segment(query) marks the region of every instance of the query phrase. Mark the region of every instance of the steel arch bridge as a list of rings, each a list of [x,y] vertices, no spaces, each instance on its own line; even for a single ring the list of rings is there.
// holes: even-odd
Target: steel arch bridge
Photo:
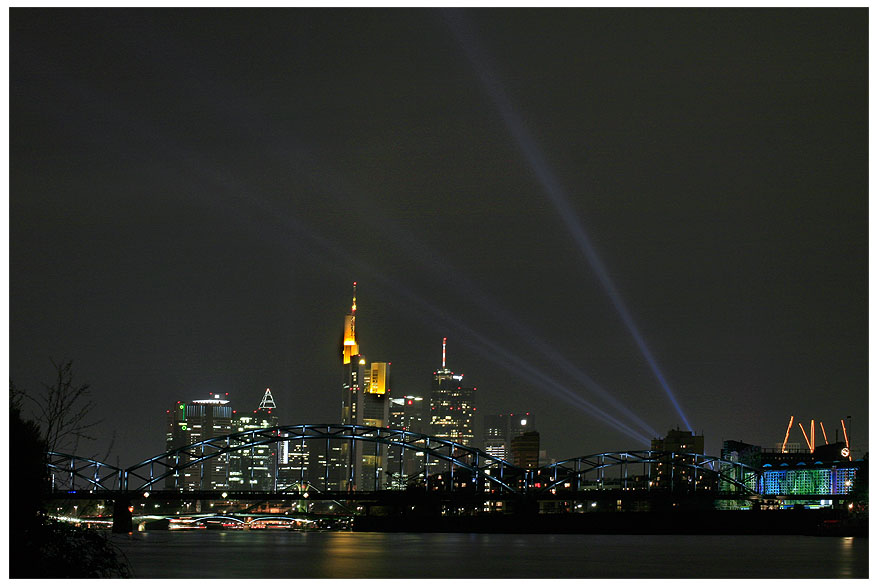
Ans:
[[[345,443],[352,446],[359,442],[373,445],[377,455],[381,446],[398,447],[401,456],[398,460],[400,476],[422,474],[426,484],[430,484],[431,468],[434,473],[450,472],[449,480],[453,481],[463,470],[474,481],[481,479],[500,490],[514,494],[520,493],[516,482],[526,479],[528,471],[476,448],[410,431],[359,425],[289,425],[239,432],[206,440],[166,452],[124,469],[91,459],[60,453],[49,453],[49,466],[53,489],[73,491],[80,489],[111,491],[136,491],[151,490],[161,482],[173,477],[185,469],[199,467],[203,478],[205,463],[227,454],[284,442],[325,441],[323,481],[328,481],[332,465],[329,458],[331,443]],[[423,469],[405,472],[402,454],[405,450],[422,456]]]
[[[759,495],[757,489],[762,470],[742,464],[703,454],[641,450],[639,451],[611,452],[598,453],[555,462],[539,468],[538,473],[545,480],[540,489],[544,492],[565,488],[579,491],[585,488],[633,490],[649,488],[655,483],[663,490],[674,491],[676,481],[680,476],[678,490],[694,490],[713,488],[722,492],[747,496]]]
[[[601,489],[646,490],[654,484],[653,491],[715,490],[726,494],[747,497],[757,495],[761,471],[745,465],[702,454],[663,452],[647,450],[599,453],[558,461],[535,470],[527,470],[473,447],[409,431],[360,425],[289,425],[235,433],[206,440],[166,452],[124,469],[95,460],[62,453],[49,453],[48,465],[54,492],[59,493],[82,490],[118,492],[134,492],[158,489],[169,483],[178,483],[173,487],[179,490],[179,473],[197,466],[203,478],[205,464],[230,453],[285,442],[323,441],[324,445],[324,491],[330,472],[330,447],[332,443],[343,443],[372,445],[377,456],[381,447],[396,447],[399,452],[399,476],[419,477],[430,490],[431,476],[448,473],[449,489],[454,492],[455,477],[472,480],[470,492],[496,492],[510,496],[543,495],[547,497],[558,492],[576,492]],[[422,456],[416,471],[405,471],[403,455],[406,451]]]

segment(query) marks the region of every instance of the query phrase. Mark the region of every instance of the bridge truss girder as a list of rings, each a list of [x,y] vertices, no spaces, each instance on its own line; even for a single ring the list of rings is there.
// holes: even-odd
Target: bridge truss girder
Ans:
[[[567,485],[576,491],[588,484],[590,475],[594,475],[597,481],[603,480],[607,471],[620,467],[622,483],[628,483],[630,467],[650,467],[664,465],[710,475],[742,495],[754,495],[761,471],[744,465],[701,454],[660,452],[648,450],[600,453],[568,459],[528,471],[473,447],[409,431],[358,425],[290,425],[240,432],[206,440],[166,452],[124,469],[91,459],[58,453],[49,453],[49,468],[53,476],[53,488],[74,490],[84,484],[89,490],[126,491],[154,490],[157,484],[187,468],[199,466],[223,455],[256,447],[285,442],[316,440],[331,442],[362,442],[397,447],[402,451],[416,451],[424,454],[425,480],[429,483],[429,464],[431,460],[447,463],[454,479],[455,469],[467,471],[473,480],[483,479],[511,495],[538,494],[553,491]]]
[[[362,442],[395,447],[424,454],[427,468],[431,460],[447,463],[454,477],[455,469],[468,471],[474,480],[483,479],[509,493],[517,493],[516,480],[526,478],[526,471],[479,449],[450,441],[408,431],[359,425],[290,425],[240,432],[206,440],[166,452],[122,470],[97,461],[59,454],[53,455],[54,470],[68,472],[72,484],[74,479],[85,481],[91,489],[120,489],[124,491],[152,490],[156,484],[185,469],[198,466],[221,456],[255,447],[287,442],[314,440],[332,441],[352,443]],[[114,470],[112,477],[96,475],[102,468]],[[65,468],[59,464],[70,461],[71,467]],[[429,477],[429,467],[424,476]],[[112,487],[106,483],[112,479]]]
[[[546,471],[550,472],[550,482],[540,488],[542,492],[551,491],[567,484],[578,490],[588,481],[589,476],[594,475],[596,483],[604,483],[605,471],[618,466],[622,474],[612,480],[627,486],[629,479],[629,466],[637,467],[641,465],[641,473],[649,478],[655,475],[653,467],[666,466],[671,470],[678,469],[687,469],[699,473],[708,474],[719,482],[727,483],[736,491],[746,495],[756,495],[757,481],[762,471],[749,466],[702,454],[643,450],[635,451],[597,453],[556,462],[540,468],[539,472]]]

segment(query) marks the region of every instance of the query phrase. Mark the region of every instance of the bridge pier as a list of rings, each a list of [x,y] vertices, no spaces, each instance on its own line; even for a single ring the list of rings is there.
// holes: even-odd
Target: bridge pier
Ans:
[[[132,519],[131,498],[126,494],[116,498],[114,502],[112,533],[131,533],[133,529]]]

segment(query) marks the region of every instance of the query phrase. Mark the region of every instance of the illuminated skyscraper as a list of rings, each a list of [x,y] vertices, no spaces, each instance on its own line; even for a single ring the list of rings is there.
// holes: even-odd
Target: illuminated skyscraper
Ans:
[[[228,400],[214,393],[210,398],[193,401],[189,403],[177,402],[172,409],[167,411],[168,424],[165,448],[169,451],[213,438],[225,436],[231,433],[233,413]],[[217,457],[204,460],[198,465],[187,468],[166,478],[166,487],[177,489],[221,489],[229,487],[229,454],[225,453]],[[207,454],[217,451],[217,447],[205,447],[197,449]],[[184,455],[180,463],[182,465],[194,459]]]
[[[361,355],[356,337],[355,321],[356,311],[356,285],[355,281],[351,311],[345,318],[342,347],[343,372],[341,418],[343,424],[387,427],[389,420],[390,363],[376,362],[368,365],[365,356]],[[338,466],[331,467],[336,471],[337,487],[342,490],[351,489],[375,490],[384,488],[384,471],[388,449],[383,445],[363,447],[365,443],[359,442],[352,452],[347,443],[338,447]]]
[[[277,467],[277,451],[279,447],[273,443],[265,445],[256,446],[229,453],[229,486],[234,489],[259,490],[266,491],[275,489],[275,482]],[[267,388],[257,410],[246,414],[235,414],[232,424],[234,432],[243,432],[276,427],[278,423],[277,416],[271,412],[276,408],[270,388]],[[246,437],[237,440],[236,445],[251,439]]]
[[[430,395],[430,434],[435,437],[446,439],[465,445],[473,445],[474,437],[473,423],[476,413],[476,408],[474,404],[476,388],[462,385],[463,375],[456,375],[446,367],[446,338],[443,338],[443,357],[441,369],[434,372]]]
[[[418,433],[426,433],[424,421],[424,399],[419,396],[408,395],[401,398],[391,398],[389,409],[389,427],[395,429]],[[395,489],[405,489],[409,484],[409,479],[418,473],[421,468],[420,461],[415,451],[392,447],[388,449],[388,461],[387,470],[389,474],[390,486]]]
[[[483,438],[484,448],[490,455],[509,460],[512,460],[512,440],[528,432],[535,431],[535,416],[530,412],[514,414],[486,415],[483,419]]]
[[[350,363],[353,356],[359,355],[359,346],[356,340],[355,320],[356,316],[356,282],[353,283],[353,292],[351,312],[345,316],[342,347],[342,362],[346,365]]]

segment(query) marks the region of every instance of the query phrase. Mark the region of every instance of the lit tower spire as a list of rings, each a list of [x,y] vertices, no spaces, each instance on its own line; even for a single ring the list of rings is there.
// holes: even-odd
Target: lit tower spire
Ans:
[[[261,401],[258,410],[267,410],[276,409],[276,405],[271,392],[270,388],[266,388],[264,395]]]
[[[446,367],[446,347],[447,339],[445,336],[443,339],[442,364],[442,368],[445,369]]]
[[[351,310],[349,314],[345,317],[342,354],[343,364],[349,364],[352,356],[359,355],[359,348],[356,340],[355,325],[356,301],[356,281],[353,284],[353,293]]]

